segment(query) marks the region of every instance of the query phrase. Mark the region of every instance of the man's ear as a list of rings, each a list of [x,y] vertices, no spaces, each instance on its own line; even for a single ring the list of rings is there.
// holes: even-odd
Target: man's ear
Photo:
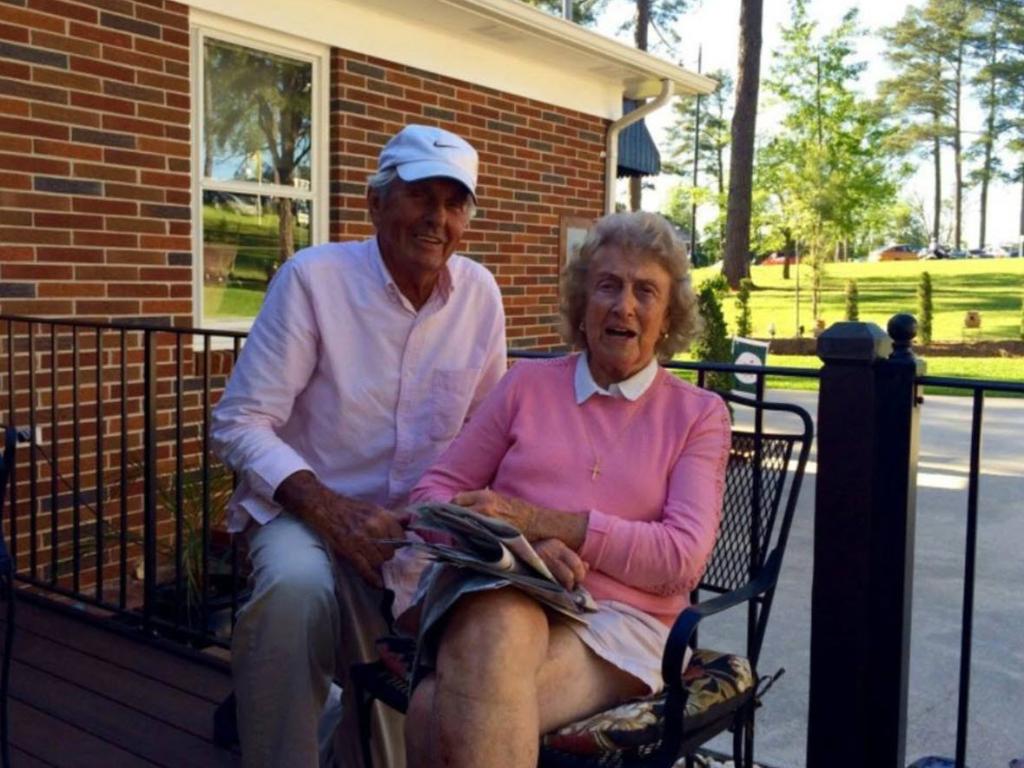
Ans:
[[[368,187],[366,196],[367,206],[371,220],[375,227],[379,226],[379,220],[381,204],[381,197],[379,191],[372,187]]]

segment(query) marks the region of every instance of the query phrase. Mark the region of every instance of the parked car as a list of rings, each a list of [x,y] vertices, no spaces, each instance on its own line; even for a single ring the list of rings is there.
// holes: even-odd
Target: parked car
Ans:
[[[908,260],[916,260],[918,257],[918,246],[906,244],[894,244],[869,252],[867,259],[868,262]]]

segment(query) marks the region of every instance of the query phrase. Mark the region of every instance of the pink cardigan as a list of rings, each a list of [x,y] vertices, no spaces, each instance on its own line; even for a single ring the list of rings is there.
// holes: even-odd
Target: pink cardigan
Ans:
[[[730,440],[730,417],[719,396],[695,387],[660,369],[652,385],[636,402],[596,395],[576,406],[574,394],[575,356],[554,359],[517,362],[488,396],[454,442],[414,488],[411,499],[448,501],[460,491],[486,487],[555,510],[589,512],[589,527],[580,554],[591,568],[583,584],[595,598],[622,601],[669,624],[688,603],[688,594],[699,581],[717,534]],[[595,450],[600,460],[601,473],[592,480]]]

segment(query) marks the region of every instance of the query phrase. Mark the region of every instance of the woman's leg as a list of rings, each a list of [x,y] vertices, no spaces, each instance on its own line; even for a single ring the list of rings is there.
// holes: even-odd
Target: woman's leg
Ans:
[[[422,681],[413,696],[407,718],[407,745],[410,768],[445,765],[454,768],[485,765],[500,768],[535,768],[540,734],[647,691],[644,684],[596,656],[566,626],[549,627],[547,615],[536,602],[514,590],[505,589],[463,597],[452,612],[438,649],[437,673]]]

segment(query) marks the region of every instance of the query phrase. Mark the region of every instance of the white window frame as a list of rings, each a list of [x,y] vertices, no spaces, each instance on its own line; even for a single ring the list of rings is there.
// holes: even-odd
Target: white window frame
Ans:
[[[329,183],[329,149],[328,80],[330,50],[328,46],[265,29],[193,8],[190,13],[191,41],[192,119],[192,254],[193,319],[195,326],[240,331],[248,331],[252,320],[217,322],[214,327],[204,323],[203,268],[203,198],[205,190],[253,194],[252,183],[233,181],[218,181],[204,178],[202,172],[202,137],[204,114],[204,79],[203,74],[205,41],[210,38],[309,63],[312,67],[312,126],[309,191],[297,187],[265,183],[260,186],[261,194],[309,201],[312,216],[311,245],[326,242],[329,235],[328,207]]]

